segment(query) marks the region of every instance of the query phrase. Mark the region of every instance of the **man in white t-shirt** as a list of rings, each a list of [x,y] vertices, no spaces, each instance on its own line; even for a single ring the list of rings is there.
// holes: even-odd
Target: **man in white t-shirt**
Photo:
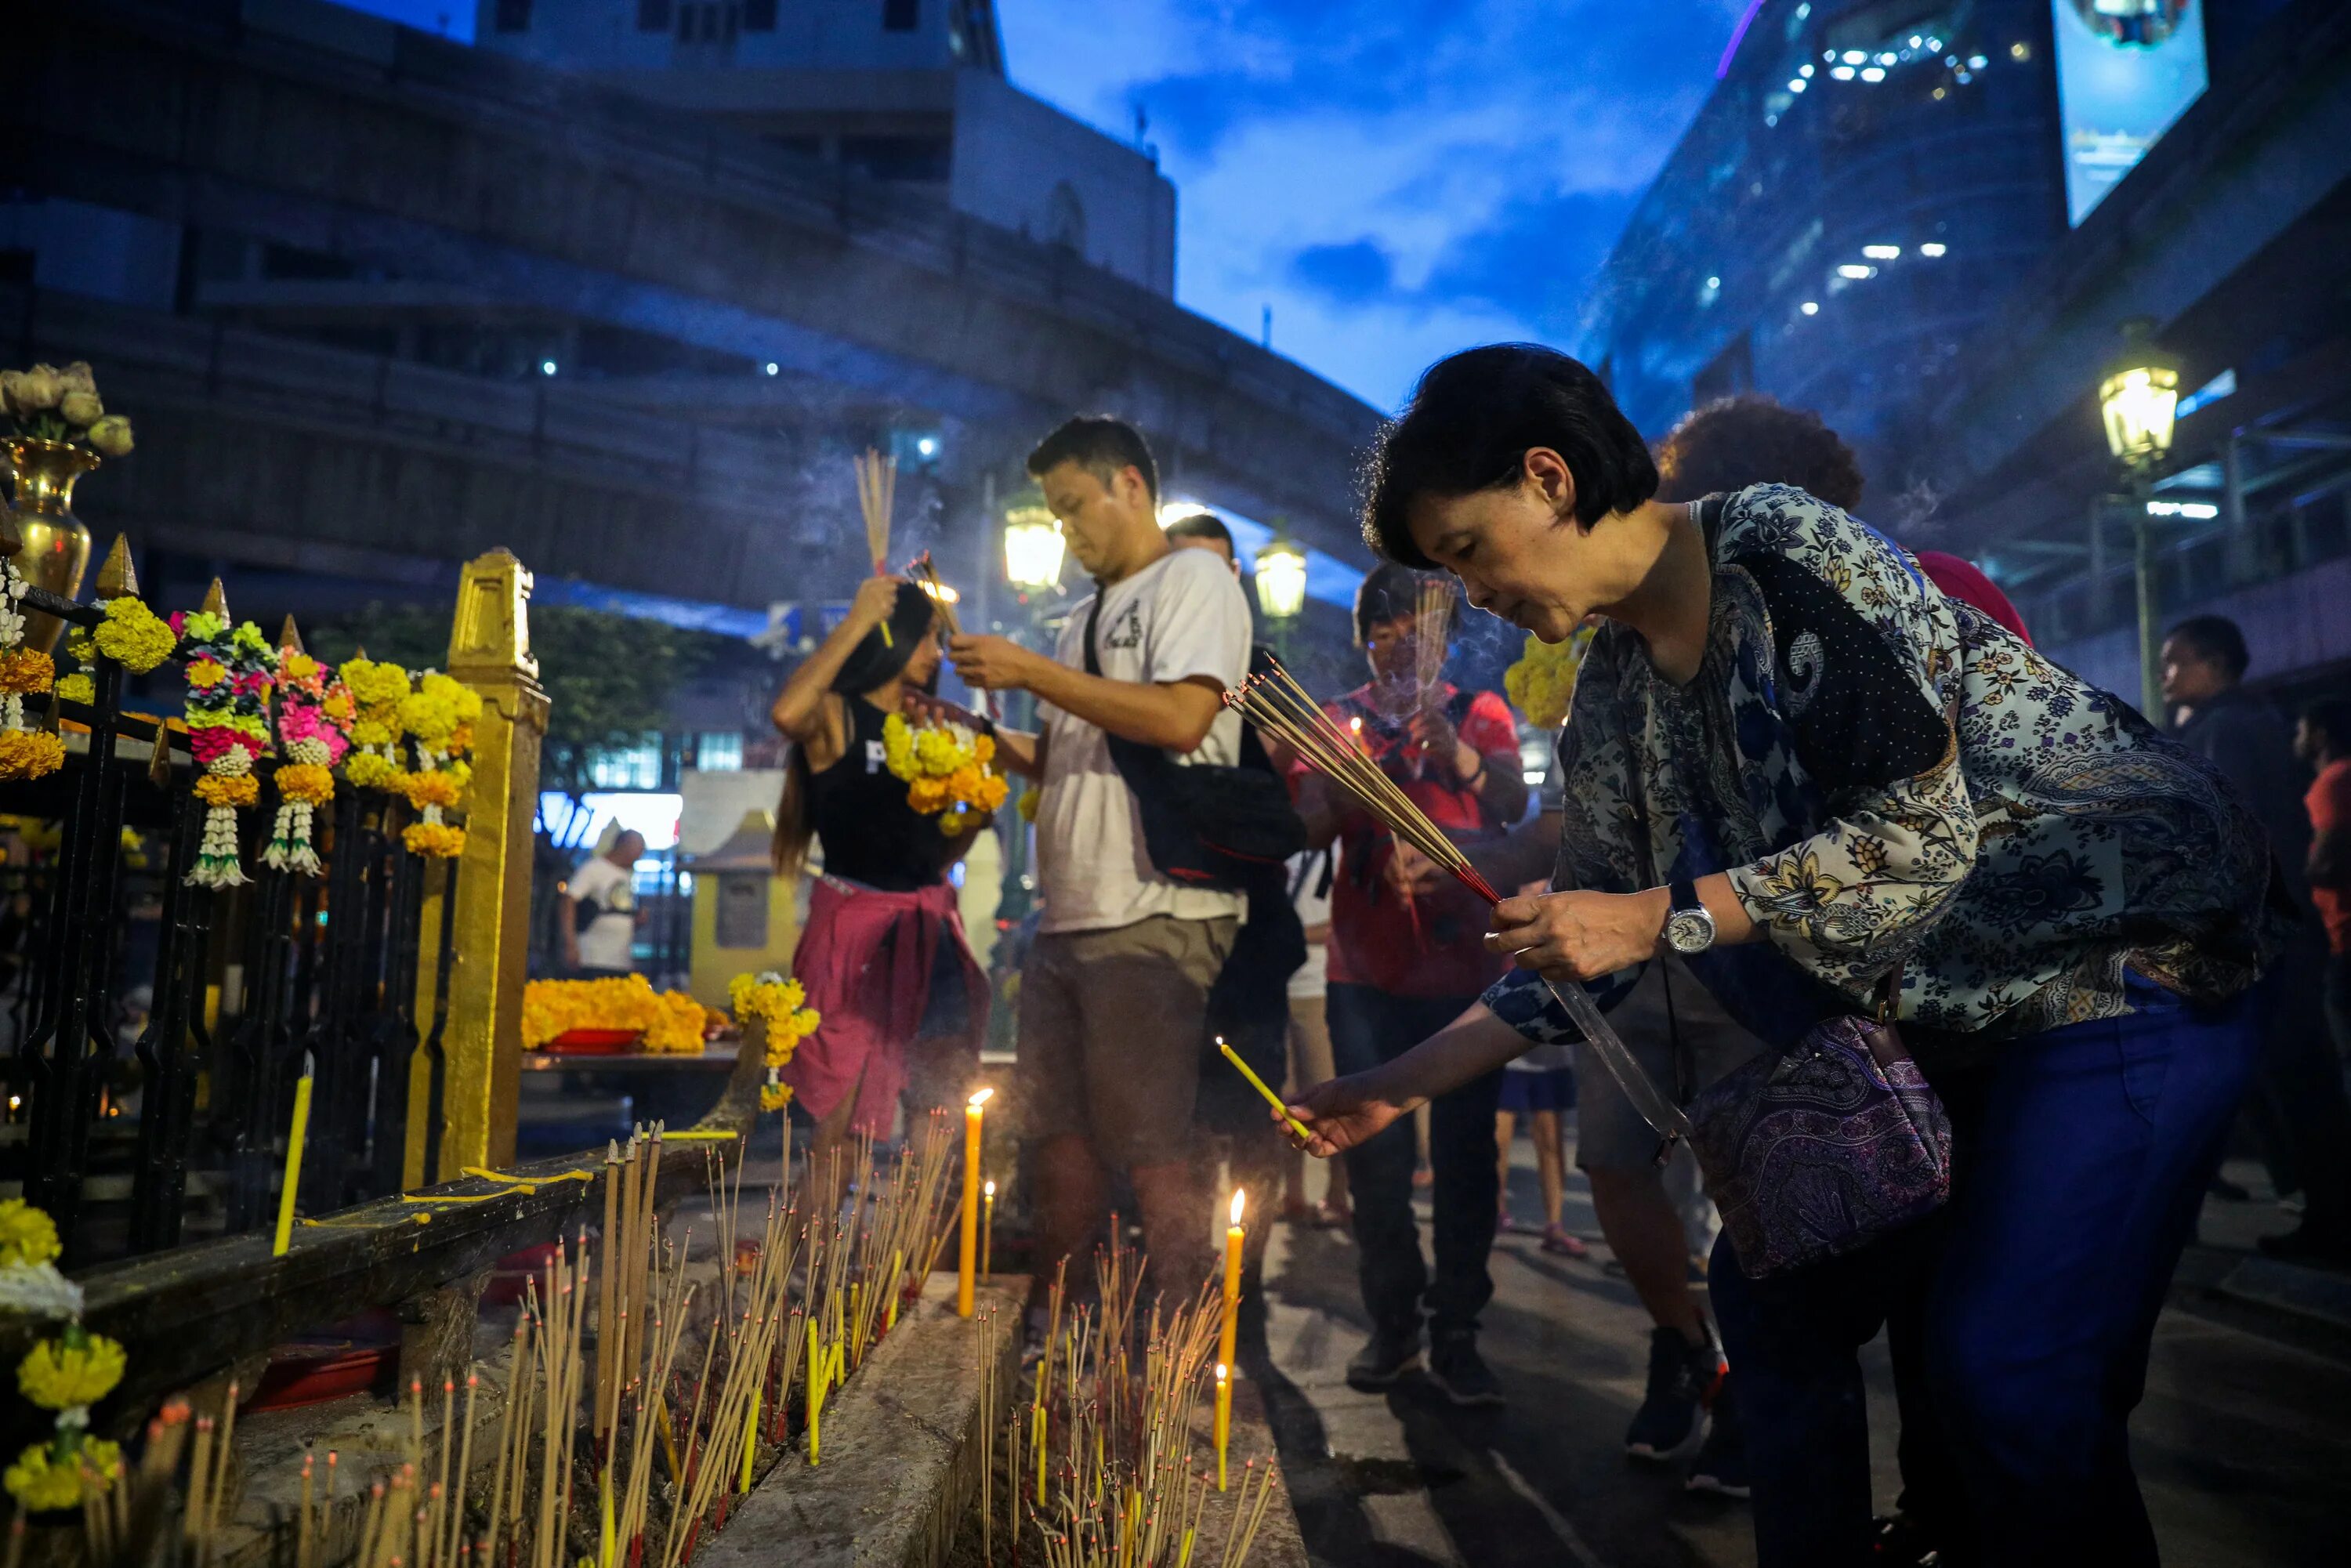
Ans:
[[[646,848],[643,834],[624,829],[605,852],[588,860],[571,874],[567,888],[569,906],[563,931],[566,963],[569,970],[590,977],[632,973],[637,910],[633,894],[633,868]]]
[[[1238,894],[1181,884],[1159,873],[1145,852],[1138,803],[1113,762],[1105,733],[1165,750],[1183,764],[1236,765],[1241,725],[1219,696],[1246,674],[1251,641],[1249,604],[1232,572],[1209,551],[1173,549],[1158,526],[1156,465],[1139,432],[1114,418],[1071,419],[1045,440],[1028,460],[1075,559],[1097,581],[1098,594],[1073,608],[1051,658],[998,636],[956,636],[950,650],[960,674],[975,688],[1030,691],[1040,699],[1040,733],[998,732],[998,761],[1042,780],[1036,826],[1042,918],[1021,982],[1018,1069],[1029,1134],[1038,1139],[1039,1282],[1090,1239],[1103,1216],[1110,1172],[1124,1170],[1137,1194],[1152,1269],[1179,1298],[1196,1289],[1206,1265],[1207,1215],[1187,1159],[1207,993],[1231,950],[1244,904]],[[1101,674],[1085,673],[1090,625]]]

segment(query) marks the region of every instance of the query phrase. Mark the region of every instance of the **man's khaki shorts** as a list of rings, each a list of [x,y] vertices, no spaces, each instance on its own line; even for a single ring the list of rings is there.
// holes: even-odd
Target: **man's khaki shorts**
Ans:
[[[1105,1165],[1123,1170],[1186,1159],[1199,1075],[1207,994],[1233,947],[1238,919],[1186,920],[1161,915],[1117,928],[1039,935],[1020,975],[1017,1070],[1030,1136],[1086,1135]]]

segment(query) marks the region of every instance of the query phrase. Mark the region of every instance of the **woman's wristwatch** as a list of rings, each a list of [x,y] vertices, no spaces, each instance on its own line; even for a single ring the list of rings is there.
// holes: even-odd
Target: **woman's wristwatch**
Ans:
[[[1678,878],[1668,883],[1669,911],[1662,933],[1666,944],[1673,952],[1687,956],[1703,953],[1715,943],[1717,933],[1714,919],[1698,898],[1693,879]]]

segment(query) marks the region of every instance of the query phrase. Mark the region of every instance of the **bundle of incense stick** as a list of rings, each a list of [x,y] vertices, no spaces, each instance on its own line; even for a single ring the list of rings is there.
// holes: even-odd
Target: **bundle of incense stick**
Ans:
[[[1492,905],[1501,899],[1458,845],[1432,822],[1363,747],[1359,737],[1338,726],[1276,660],[1268,671],[1223,694],[1223,702],[1294,748],[1308,764],[1343,786],[1400,841],[1410,844]],[[1690,1137],[1692,1130],[1685,1113],[1656,1089],[1581,985],[1561,986],[1545,978],[1547,987],[1632,1103],[1665,1141],[1657,1155],[1662,1164],[1675,1140]]]
[[[928,592],[951,637],[963,635],[958,616],[949,592],[937,574],[931,552],[925,549],[909,563],[908,573]]]
[[[897,463],[894,456],[885,457],[871,447],[854,458],[859,489],[859,499],[872,561],[878,575],[887,570]]]
[[[1423,711],[1434,711],[1441,702],[1443,675],[1457,600],[1451,580],[1440,575],[1426,574],[1418,578],[1416,590],[1415,638],[1416,701]]]
[[[1209,1560],[1199,1537],[1214,1488],[1213,1468],[1203,1462],[1195,1428],[1206,1407],[1218,1320],[1213,1281],[1170,1312],[1155,1301],[1135,1333],[1143,1270],[1135,1255],[1116,1245],[1096,1255],[1098,1302],[1070,1309],[1058,1274],[1048,1301],[1049,1330],[1032,1404],[1006,1412],[988,1367],[982,1368],[983,1419],[991,1429],[1001,1422],[1007,1462],[1005,1540],[1016,1564],[1027,1549],[1053,1568],[1186,1568]],[[1248,1560],[1275,1484],[1270,1466],[1250,1465],[1227,1517],[1218,1562],[1233,1568]],[[982,1556],[991,1565],[998,1562],[991,1459],[983,1463]]]

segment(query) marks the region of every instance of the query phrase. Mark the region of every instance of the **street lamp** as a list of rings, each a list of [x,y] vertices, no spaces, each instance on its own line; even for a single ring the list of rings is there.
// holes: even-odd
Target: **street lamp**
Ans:
[[[2124,470],[2131,490],[2142,714],[2158,722],[2162,710],[2160,674],[2158,664],[2152,531],[2147,507],[2153,472],[2169,453],[2174,435],[2179,377],[2177,361],[2153,345],[2151,319],[2138,318],[2125,323],[2125,346],[2100,384],[2098,397],[2110,454]]]
[[[1006,514],[1004,538],[1007,579],[1017,588],[1034,591],[1058,586],[1061,573],[1065,547],[1059,527],[1049,509],[1040,506],[1025,506],[1011,508]]]
[[[1261,609],[1270,621],[1288,621],[1301,613],[1306,594],[1308,563],[1304,549],[1286,537],[1280,536],[1257,553],[1254,567],[1257,592]]]

